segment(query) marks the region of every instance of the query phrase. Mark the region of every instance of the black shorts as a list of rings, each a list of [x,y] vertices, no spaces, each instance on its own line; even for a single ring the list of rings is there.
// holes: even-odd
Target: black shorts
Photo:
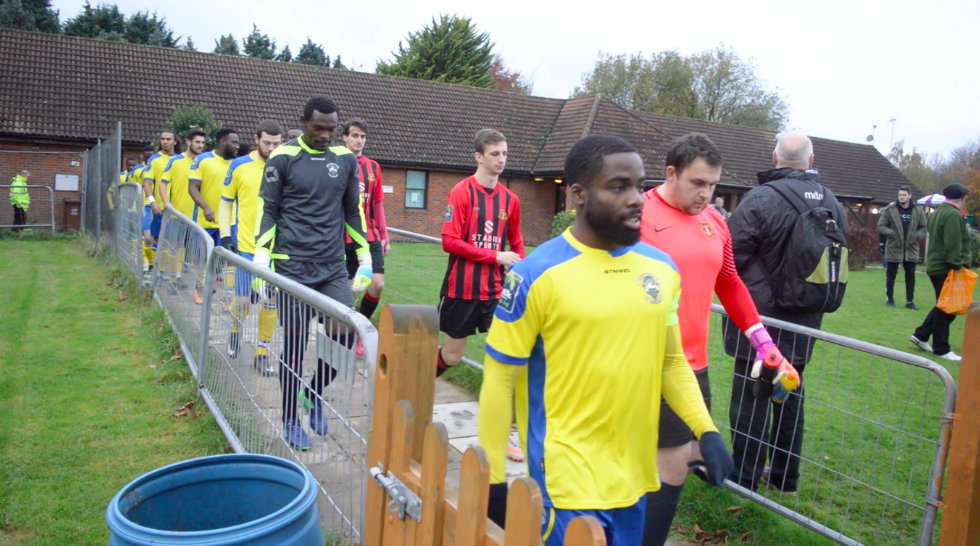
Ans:
[[[683,446],[696,439],[694,433],[670,407],[662,396],[661,398],[660,420],[659,425],[658,448],[670,448]],[[707,368],[694,372],[708,410],[711,411],[711,395]]]
[[[372,261],[372,274],[384,274],[384,256],[382,243],[378,241],[373,241],[368,243]],[[346,260],[348,275],[349,279],[353,279],[359,266],[356,253],[356,245],[353,243],[346,243]]]
[[[450,337],[460,339],[474,335],[477,331],[484,332],[488,331],[492,322],[494,312],[498,302],[496,299],[487,301],[452,298],[443,295],[440,301],[439,309],[440,323],[440,330]]]

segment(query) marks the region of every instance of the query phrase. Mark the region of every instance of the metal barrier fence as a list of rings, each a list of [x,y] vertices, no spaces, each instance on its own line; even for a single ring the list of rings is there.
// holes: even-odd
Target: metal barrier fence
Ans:
[[[736,468],[748,486],[757,485],[757,491],[728,482],[731,490],[840,544],[913,544],[924,546],[933,544],[950,420],[955,405],[956,385],[947,369],[921,357],[825,332],[764,318],[784,354],[800,353],[793,361],[803,372],[803,389],[794,393],[784,406],[774,406],[779,417],[770,417],[770,403],[756,403],[751,395],[752,380],[745,381],[744,364],[725,354],[722,332],[723,307],[714,305],[708,350],[713,419],[730,441],[734,442],[746,464]],[[447,258],[440,239],[388,227],[395,241],[386,260],[385,303],[437,304]],[[798,466],[800,475],[795,493],[766,488],[766,483],[751,478],[764,470],[773,457],[771,480],[789,491],[794,467]],[[483,336],[473,336],[467,347],[468,365],[483,361]],[[741,333],[731,332],[733,354],[746,353],[751,346]],[[801,365],[812,352],[809,364]],[[802,405],[804,412],[792,411]]]
[[[201,227],[171,206],[166,206],[163,211],[161,229],[151,282],[156,300],[164,310],[167,318],[179,338],[182,350],[194,377],[200,384],[203,349],[206,340],[201,338],[210,316],[209,309],[201,306],[204,301],[204,286],[207,280],[207,262],[213,247],[213,240]],[[143,203],[140,196],[137,203]],[[139,262],[141,271],[141,257]]]
[[[249,260],[214,246],[211,237],[198,225],[168,205],[164,211],[153,278],[154,297],[164,309],[200,388],[200,393],[236,452],[264,453],[295,460],[313,473],[320,486],[319,506],[322,522],[332,544],[359,544],[363,529],[365,496],[368,480],[367,441],[370,424],[374,367],[377,351],[377,331],[365,317],[325,296],[274,273],[257,268]],[[359,339],[364,356],[357,356],[354,346]]]
[[[802,386],[781,405],[753,399],[751,392],[753,381],[747,378],[747,355],[754,353],[749,342],[726,318],[722,307],[714,304],[708,354],[714,418],[720,429],[729,433],[736,459],[735,482],[728,485],[736,492],[840,544],[933,544],[943,471],[956,395],[955,381],[945,368],[924,358],[831,333],[764,318],[774,340],[802,374]],[[768,483],[757,477],[768,467]]]
[[[137,287],[142,287],[142,216],[143,212],[142,199],[142,188],[136,183],[125,183],[119,187],[114,200],[115,212],[115,242],[114,247],[116,257],[123,266],[134,275]]]
[[[202,393],[229,438],[242,451],[270,454],[295,460],[313,473],[320,486],[319,509],[329,542],[337,544],[360,543],[364,522],[364,505],[368,482],[367,438],[370,428],[374,370],[378,342],[376,329],[363,315],[309,288],[253,265],[249,260],[219,247],[212,252],[208,270],[221,273],[207,277],[205,292],[211,299],[207,341]],[[354,349],[359,339],[364,350],[361,358]]]
[[[122,129],[121,122],[117,122],[115,129],[106,140],[99,140],[96,146],[83,153],[83,174],[81,188],[82,230],[89,233],[95,238],[106,242],[110,247],[114,247],[114,228],[115,216],[113,198],[119,183],[119,176],[121,168],[121,145]]]
[[[54,197],[52,188],[41,185],[16,186],[17,190],[12,185],[0,185],[0,228],[28,229],[39,228],[50,228],[53,233],[55,229],[54,206]],[[26,188],[30,201],[26,210],[12,206],[11,191],[20,191],[20,188]]]

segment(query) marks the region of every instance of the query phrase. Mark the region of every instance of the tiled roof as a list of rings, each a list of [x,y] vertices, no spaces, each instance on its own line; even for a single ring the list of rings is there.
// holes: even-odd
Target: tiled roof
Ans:
[[[641,151],[651,178],[663,172],[663,160],[670,139],[694,130],[706,133],[719,145],[726,160],[722,183],[754,188],[756,172],[771,168],[772,132],[627,110],[603,98],[554,99],[342,70],[55,35],[0,29],[0,135],[91,140],[109,135],[117,120],[123,123],[124,143],[148,143],[177,106],[201,104],[211,109],[217,121],[248,134],[261,119],[274,119],[288,127],[297,127],[300,110],[311,95],[331,96],[341,108],[341,119],[364,117],[372,129],[366,153],[383,163],[466,170],[473,169],[472,137],[479,128],[493,127],[507,135],[509,148],[508,172],[530,174],[559,174],[570,145],[586,134],[615,134],[628,140]],[[836,194],[889,200],[907,179],[871,146],[814,138],[816,164],[823,180]]]

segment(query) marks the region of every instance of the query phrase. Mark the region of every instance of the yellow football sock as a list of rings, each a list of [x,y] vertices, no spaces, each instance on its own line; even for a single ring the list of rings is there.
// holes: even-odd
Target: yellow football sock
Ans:
[[[269,343],[275,331],[277,319],[277,311],[274,303],[268,302],[263,302],[259,314],[259,321],[258,342],[256,345],[256,355],[266,354]]]

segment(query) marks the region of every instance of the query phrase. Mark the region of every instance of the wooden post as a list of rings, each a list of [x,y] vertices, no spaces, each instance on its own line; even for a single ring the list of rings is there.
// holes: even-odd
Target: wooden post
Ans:
[[[541,544],[543,504],[541,492],[537,484],[532,478],[518,478],[510,484],[508,492],[506,523],[504,546],[537,546]]]
[[[604,530],[597,520],[591,516],[581,516],[572,520],[566,530],[563,546],[606,546],[606,540]]]
[[[400,479],[410,469],[413,429],[413,413],[412,408],[405,400],[396,402],[392,425],[391,450],[389,465],[386,469]],[[399,519],[396,515],[386,510],[383,542],[384,546],[411,546],[414,541],[414,522],[411,518]]]
[[[431,421],[434,401],[436,355],[438,339],[438,314],[434,306],[386,305],[382,310],[379,325],[378,359],[374,376],[374,393],[368,451],[368,467],[375,467],[380,462],[387,473],[392,448],[392,422],[397,401],[406,400],[417,416],[411,436],[411,447],[407,459],[417,458],[422,452],[424,430]],[[371,480],[367,484],[363,546],[382,546],[387,500],[386,493]]]
[[[487,515],[489,495],[489,484],[490,470],[487,455],[480,446],[467,448],[462,460],[458,502],[456,514],[454,546],[482,546],[486,530]]]
[[[421,498],[423,506],[423,521],[418,527],[416,544],[420,546],[441,546],[444,523],[445,501],[445,481],[448,463],[448,435],[445,425],[441,423],[430,423],[426,428],[425,432],[422,459],[419,497]]]
[[[980,540],[980,398],[977,394],[980,390],[980,302],[976,301],[970,304],[966,315],[955,412],[952,428],[952,436],[948,458],[946,479],[947,489],[945,496],[939,546],[976,546]]]

